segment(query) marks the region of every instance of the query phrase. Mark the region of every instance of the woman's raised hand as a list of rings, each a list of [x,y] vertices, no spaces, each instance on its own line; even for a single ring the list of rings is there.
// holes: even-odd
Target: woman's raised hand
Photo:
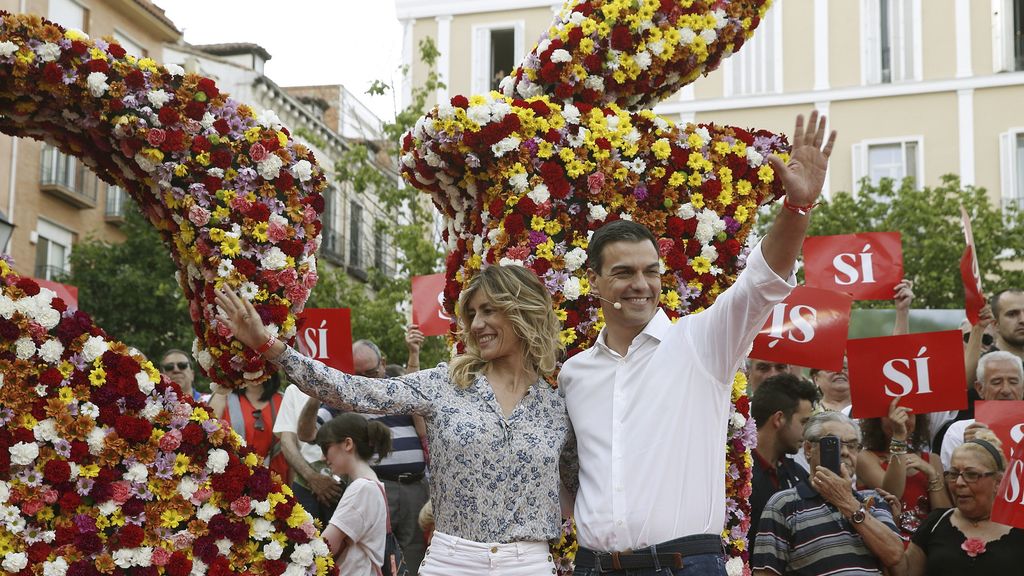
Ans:
[[[257,349],[268,341],[270,336],[259,315],[253,306],[249,301],[238,296],[233,290],[227,288],[216,291],[216,302],[221,312],[219,318],[231,331],[238,340],[251,349]]]

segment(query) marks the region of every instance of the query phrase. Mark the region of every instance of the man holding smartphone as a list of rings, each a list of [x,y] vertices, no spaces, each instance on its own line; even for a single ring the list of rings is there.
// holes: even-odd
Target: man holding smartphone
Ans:
[[[804,430],[803,448],[811,468],[810,480],[794,488],[777,493],[770,499],[761,516],[751,562],[754,576],[767,576],[776,574],[815,575],[850,570],[865,574],[881,573],[883,568],[895,566],[902,560],[903,545],[890,510],[881,495],[872,490],[854,491],[850,487],[855,457],[860,448],[860,430],[849,417],[839,412],[822,412],[811,417]]]

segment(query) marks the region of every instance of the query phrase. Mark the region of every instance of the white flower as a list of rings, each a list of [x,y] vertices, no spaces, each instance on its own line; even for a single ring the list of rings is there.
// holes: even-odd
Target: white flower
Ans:
[[[744,565],[742,557],[731,557],[726,563],[726,569],[728,576],[741,576],[744,572]]]
[[[746,147],[746,155],[749,166],[754,167],[758,167],[763,163],[764,159],[763,155],[751,146]]]
[[[10,573],[17,573],[24,569],[28,563],[28,558],[26,553],[22,552],[10,552],[5,555],[1,566]]]
[[[581,295],[581,286],[579,278],[572,276],[563,283],[562,290],[563,295],[567,300],[574,301]]]
[[[305,567],[311,565],[314,560],[314,554],[312,548],[309,544],[302,544],[295,547],[290,557],[291,561],[301,566]]]
[[[261,162],[257,163],[257,169],[261,177],[267,180],[273,180],[277,178],[283,165],[283,162],[280,157],[275,154],[271,153]]]
[[[696,38],[696,33],[690,28],[684,28],[679,29],[680,39],[680,44],[686,45],[691,44]]]
[[[210,112],[205,112],[203,118],[199,121],[202,127],[208,130],[212,127],[216,119]]]
[[[16,310],[15,304],[13,300],[5,295],[0,295],[0,315],[5,319],[11,319]]]
[[[87,443],[89,447],[90,454],[94,455],[99,455],[102,451],[104,447],[107,434],[107,432],[105,428],[96,427],[91,430],[87,438]]]
[[[224,258],[219,261],[217,273],[218,277],[228,277],[235,268],[233,264],[233,261],[227,258]]]
[[[524,172],[518,172],[513,176],[509,179],[509,183],[516,191],[518,193],[525,191],[528,185],[528,175]]]
[[[217,448],[209,450],[206,467],[209,471],[215,474],[223,473],[229,462],[229,455],[225,450]]]
[[[734,412],[731,417],[731,421],[730,426],[734,429],[739,429],[743,427],[746,422],[746,418],[741,414],[737,412]]]
[[[499,265],[502,266],[525,266],[524,260],[517,259],[513,259],[506,257],[500,258]]]
[[[661,55],[664,50],[664,42],[660,40],[647,43],[648,50],[655,55]]]
[[[221,538],[216,541],[215,544],[217,547],[220,554],[224,556],[228,556],[231,553],[232,541],[226,538]]]
[[[563,116],[566,122],[570,124],[578,124],[580,119],[580,112],[578,108],[571,104],[565,106],[563,110]]]
[[[274,527],[271,522],[261,517],[257,517],[253,522],[252,529],[252,538],[256,540],[268,540],[274,531]]]
[[[281,121],[275,111],[267,109],[262,111],[258,116],[256,120],[258,124],[276,130],[280,130],[283,126]]]
[[[287,264],[287,257],[281,249],[276,246],[269,249],[260,259],[263,268],[271,270],[279,270],[284,268]]]
[[[314,553],[318,556],[327,556],[330,552],[329,548],[325,542],[321,539],[315,539],[310,543],[313,549]]]
[[[106,74],[98,71],[90,73],[87,79],[88,87],[91,95],[96,98],[103,96],[109,87]]]
[[[702,244],[708,244],[714,238],[713,229],[709,223],[702,221],[697,224],[695,235],[696,239]]]
[[[150,398],[148,398],[145,407],[140,412],[140,417],[144,418],[148,420],[152,420],[158,416],[163,411],[163,407],[161,403]]]
[[[542,204],[550,199],[550,193],[548,188],[545,183],[540,183],[529,192],[527,196],[538,205]]]
[[[98,506],[98,511],[104,516],[110,516],[117,512],[119,508],[119,504],[113,500],[108,500]]]
[[[9,500],[10,494],[9,484],[5,481],[0,480],[0,504],[5,504]]]
[[[238,292],[241,297],[249,301],[253,301],[259,291],[259,287],[252,282],[244,282],[239,288]]]
[[[700,136],[705,143],[711,140],[711,136],[710,132],[707,127],[702,126],[693,131],[694,133]]]
[[[691,203],[687,203],[679,206],[677,210],[677,216],[685,220],[688,219],[693,218],[696,214],[693,207]]]
[[[36,440],[42,442],[53,442],[61,438],[61,435],[58,433],[55,420],[51,418],[47,418],[37,423],[33,430],[33,435]]]
[[[491,146],[492,153],[497,157],[501,157],[508,152],[517,149],[521,142],[519,138],[512,136],[510,136],[503,139],[497,143]]]
[[[46,561],[43,565],[43,576],[63,576],[67,573],[68,567],[66,560],[62,557],[58,557],[53,561]]]
[[[701,252],[701,256],[708,259],[709,261],[713,262],[717,261],[719,255],[716,248],[710,244],[703,246]]]
[[[56,338],[45,341],[39,349],[39,357],[48,363],[53,364],[59,362],[64,351],[64,345]]]
[[[134,483],[143,483],[147,481],[148,477],[148,470],[145,464],[139,463],[138,462],[131,465],[123,477],[124,479]]]
[[[97,358],[101,356],[108,349],[109,345],[101,336],[90,336],[83,345],[82,352],[82,359],[87,363],[93,362]]]
[[[584,81],[584,86],[589,89],[597,91],[603,91],[605,87],[604,79],[599,76],[588,76]]]
[[[202,521],[207,522],[216,515],[220,513],[220,509],[207,501],[196,513],[196,517]]]
[[[283,552],[283,547],[275,539],[263,546],[263,553],[265,558],[269,560],[278,560]]]
[[[716,41],[718,36],[716,31],[711,29],[705,29],[700,33],[700,37],[704,40],[706,44],[711,44]]]
[[[35,51],[41,61],[46,62],[51,62],[57,60],[60,56],[61,50],[59,45],[47,42],[35,48]]]
[[[263,501],[253,501],[252,506],[253,514],[259,516],[263,516],[270,512],[270,502],[265,500]]]
[[[191,573],[190,571],[190,576],[206,576],[208,566],[198,558],[193,558],[193,565]]]
[[[632,215],[628,213],[623,213],[620,215],[620,219],[630,221],[634,220],[633,219]]]
[[[289,564],[285,571],[282,574],[282,576],[306,576],[307,570],[306,568],[293,563],[294,564]]]
[[[604,206],[599,204],[589,204],[589,213],[588,218],[591,222],[602,221],[606,219],[608,215],[608,213]]]
[[[291,174],[301,182],[305,182],[311,179],[312,173],[312,164],[307,160],[303,159],[296,163],[291,169]]]
[[[137,385],[142,393],[148,395],[154,390],[155,384],[152,380],[149,374],[144,371],[141,371],[136,374]]]
[[[51,307],[47,303],[46,307],[39,311],[35,316],[35,320],[44,328],[48,330],[52,329],[59,323],[61,316],[59,312]]]
[[[30,465],[34,463],[39,454],[39,446],[34,442],[18,442],[9,448],[12,464],[21,465]]]
[[[564,259],[566,269],[568,272],[572,272],[580,268],[587,261],[587,254],[582,248],[576,247],[565,254]]]
[[[162,89],[150,91],[147,95],[147,98],[154,108],[159,109],[171,99],[171,94]]]
[[[134,565],[134,550],[125,548],[114,551],[112,555],[112,559],[117,566],[123,569],[127,569]]]
[[[16,354],[18,359],[27,360],[31,358],[36,352],[36,345],[30,337],[22,337],[15,342]]]
[[[90,402],[84,402],[79,408],[79,413],[83,416],[95,418],[99,416],[99,408],[94,404]]]
[[[551,53],[550,58],[550,62],[557,63],[570,62],[572,58],[571,54],[565,49],[556,49]]]
[[[176,64],[165,64],[164,66],[168,73],[174,76],[181,76],[185,73],[184,68]]]
[[[645,50],[640,52],[633,57],[638,67],[642,70],[647,70],[650,66],[652,62],[652,58],[651,53]]]
[[[208,370],[212,365],[214,360],[211,354],[206,349],[197,349],[196,346],[198,339],[194,340],[194,347],[193,354],[200,366]]]
[[[18,45],[10,41],[0,42],[0,57],[6,58],[11,56],[18,51]]]

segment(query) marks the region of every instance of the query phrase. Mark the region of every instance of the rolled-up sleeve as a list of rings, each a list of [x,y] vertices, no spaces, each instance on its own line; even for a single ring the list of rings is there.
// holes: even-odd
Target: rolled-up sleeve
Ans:
[[[347,374],[301,354],[289,346],[275,362],[285,371],[290,381],[306,393],[319,399],[330,407],[342,410],[376,414],[416,414],[431,417],[438,394],[438,387],[448,382],[448,371],[446,365],[396,378],[371,378]]]

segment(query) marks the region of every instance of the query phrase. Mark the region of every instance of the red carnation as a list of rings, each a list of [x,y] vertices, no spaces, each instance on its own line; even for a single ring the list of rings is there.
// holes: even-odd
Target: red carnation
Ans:
[[[169,106],[163,106],[158,113],[158,118],[163,125],[169,125],[178,122],[180,119],[178,112]]]
[[[44,467],[44,478],[47,483],[51,485],[55,485],[67,482],[70,478],[71,471],[69,463],[63,460],[52,459],[47,462]]]
[[[208,99],[216,98],[219,94],[219,90],[212,79],[203,77],[199,80],[198,85],[199,90],[203,92],[206,95]]]
[[[496,197],[489,203],[488,211],[493,218],[497,218],[504,214],[506,204],[504,199],[500,197]]]
[[[612,29],[611,44],[612,48],[623,51],[629,50],[633,43],[633,38],[628,26],[616,26]]]
[[[78,56],[82,56],[87,52],[89,48],[87,44],[79,40],[73,40],[69,50],[71,54]]]
[[[235,269],[248,278],[250,278],[256,275],[257,269],[256,265],[250,261],[242,258],[238,258],[234,260]]]
[[[211,161],[214,166],[224,169],[228,168],[232,165],[233,155],[230,149],[221,147],[212,152],[211,157]]]
[[[720,194],[722,189],[721,182],[716,179],[714,180],[706,180],[701,187],[701,191],[706,201],[707,200],[716,200]]]
[[[74,491],[69,491],[64,492],[61,496],[59,502],[59,507],[65,512],[71,512],[77,509],[77,508],[81,503],[81,497]]]
[[[685,269],[687,260],[684,254],[678,248],[674,248],[669,251],[665,258],[668,267],[674,269]]]
[[[230,131],[230,127],[228,123],[224,118],[220,118],[214,122],[213,126],[219,134],[223,135],[227,135]]]
[[[24,292],[26,296],[34,296],[40,293],[40,287],[34,280],[25,277],[21,277],[15,282],[15,286]]]
[[[47,560],[52,550],[50,545],[44,542],[36,542],[28,547],[27,552],[30,564],[39,564]]]
[[[165,567],[165,571],[168,576],[187,576],[192,572],[193,562],[186,555],[179,551],[175,551],[168,562]]]
[[[57,63],[53,62],[48,62],[43,69],[42,75],[45,82],[52,84],[57,84],[61,82],[63,78],[63,71]]]
[[[125,77],[125,83],[129,88],[136,89],[141,89],[145,84],[145,77],[141,70],[136,69],[128,73]]]
[[[211,145],[209,141],[204,135],[198,135],[193,138],[192,144],[192,150],[197,153],[205,152],[210,150]]]
[[[118,44],[114,43],[109,44],[107,49],[108,53],[118,59],[124,58],[126,52],[124,48]]]
[[[461,95],[457,95],[451,99],[451,104],[452,106],[464,109],[468,108],[469,104],[468,100],[465,96]]]
[[[522,233],[525,229],[525,225],[523,216],[517,213],[514,213],[507,216],[504,221],[505,231],[511,237],[515,237]]]
[[[100,72],[105,73],[109,72],[109,66],[105,60],[94,59],[87,61],[84,65],[85,69],[90,72]]]
[[[153,426],[148,420],[124,415],[116,417],[115,424],[115,428],[119,436],[129,441],[140,442],[148,440],[152,432]]]
[[[206,107],[205,103],[193,100],[186,104],[184,112],[185,116],[197,121],[202,120],[206,111]]]
[[[145,534],[141,527],[133,524],[128,524],[119,530],[118,534],[120,546],[124,548],[134,548],[140,546],[144,540]]]
[[[553,83],[559,79],[559,71],[555,64],[555,63],[548,61],[541,67],[540,76],[542,80],[549,83]]]

